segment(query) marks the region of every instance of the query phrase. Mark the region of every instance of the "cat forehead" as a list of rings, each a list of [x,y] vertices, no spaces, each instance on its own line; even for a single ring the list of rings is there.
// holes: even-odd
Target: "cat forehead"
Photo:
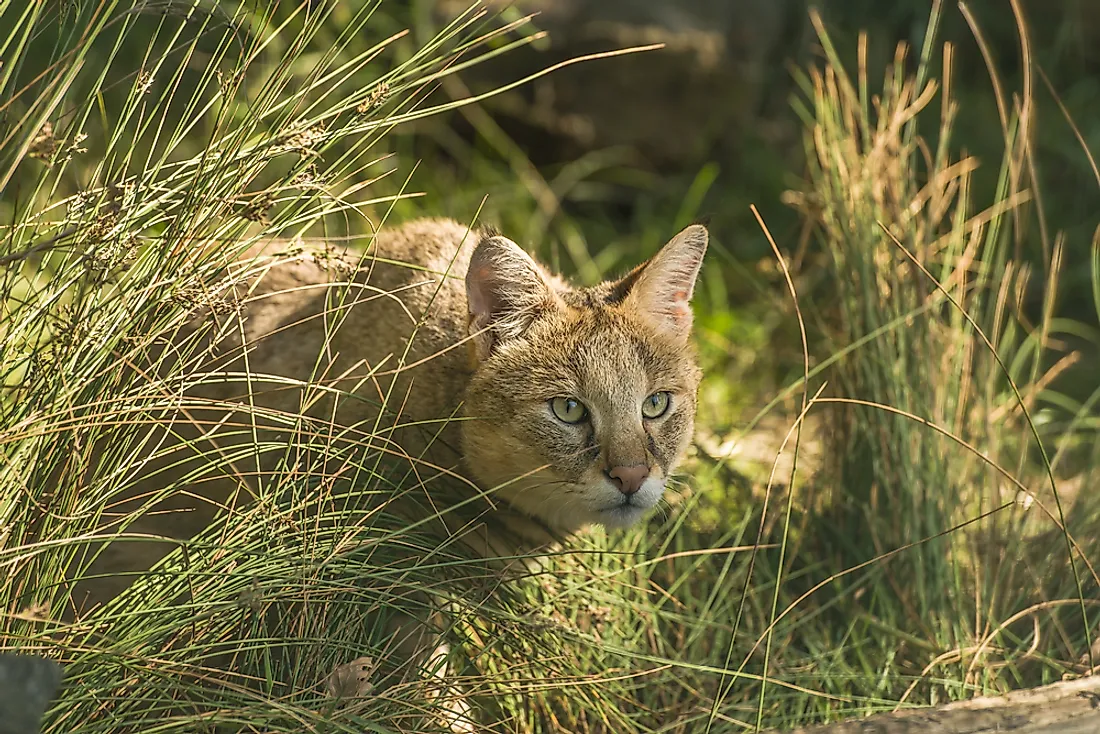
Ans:
[[[612,312],[612,308],[622,303],[628,291],[627,282],[606,282],[595,286],[586,288],[572,288],[568,287],[558,290],[559,295],[564,303],[570,308],[583,314],[587,313],[594,318],[598,318]]]
[[[691,353],[647,325],[641,317],[620,306],[619,301],[609,300],[597,289],[574,292],[575,298],[566,301],[566,308],[547,316],[531,330],[530,337],[537,345],[537,352],[558,366],[556,371],[563,380],[575,380],[583,386],[596,388],[601,384],[620,386],[626,383],[671,382],[686,382],[695,365]]]

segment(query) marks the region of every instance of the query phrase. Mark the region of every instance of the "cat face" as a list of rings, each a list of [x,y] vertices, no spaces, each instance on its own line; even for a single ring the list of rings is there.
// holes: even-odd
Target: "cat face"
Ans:
[[[516,245],[502,236],[483,239],[473,253],[466,280],[471,332],[478,365],[466,392],[463,449],[468,468],[485,487],[520,510],[567,534],[592,523],[618,528],[638,521],[660,501],[667,481],[691,439],[700,374],[690,339],[691,313],[689,302],[707,243],[707,230],[696,224],[677,235],[656,256],[621,279],[587,289],[573,289],[548,274]]]

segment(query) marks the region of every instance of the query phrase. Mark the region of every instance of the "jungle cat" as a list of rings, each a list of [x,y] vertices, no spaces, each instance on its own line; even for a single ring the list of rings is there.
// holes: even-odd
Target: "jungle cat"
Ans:
[[[420,470],[452,472],[491,494],[499,532],[483,540],[482,554],[514,554],[538,548],[595,523],[614,528],[631,525],[655,507],[692,436],[700,371],[692,345],[690,300],[709,238],[702,225],[687,226],[650,259],[618,279],[579,289],[547,271],[514,242],[491,230],[474,230],[448,219],[421,219],[378,232],[364,252],[307,242],[266,244],[242,258],[229,278],[239,310],[216,317],[221,322],[203,352],[214,356],[202,366],[207,375],[238,375],[236,379],[203,379],[188,393],[212,402],[207,425],[225,424],[232,405],[254,405],[244,423],[263,424],[254,414],[315,416],[323,425],[354,428],[347,436],[376,442],[385,452],[413,457]],[[208,525],[218,511],[251,493],[223,481],[201,481],[159,503],[156,509],[187,511],[147,513],[128,529],[186,539]],[[135,556],[146,567],[170,548],[113,542],[91,570],[101,576],[88,601],[110,599],[126,581],[111,585],[110,574],[133,569]],[[230,439],[177,422],[173,433],[209,441],[221,450],[254,437]],[[278,445],[288,429],[285,422],[266,425],[268,445]],[[363,399],[334,399],[315,385],[354,393]],[[388,405],[388,418],[379,422],[379,404]]]
[[[406,457],[419,477],[449,475],[469,498],[483,491],[492,499],[462,541],[487,560],[533,552],[595,523],[616,529],[637,522],[659,503],[669,477],[691,441],[700,373],[692,343],[690,301],[709,238],[703,225],[687,226],[650,259],[618,279],[587,288],[571,287],[502,235],[444,219],[423,219],[379,231],[363,252],[319,242],[266,242],[234,263],[217,297],[234,308],[205,307],[159,354],[199,354],[168,369],[185,378],[185,406],[153,417],[150,437],[134,456],[162,455],[141,461],[134,483],[114,509],[153,504],[125,527],[130,532],[187,539],[211,525],[218,512],[248,507],[268,473],[287,472],[285,447],[344,445]],[[132,540],[104,545],[72,599],[85,609],[112,598],[173,546],[170,542]],[[447,655],[438,624],[397,612],[387,624],[397,642],[395,659],[419,670]],[[448,721],[453,731],[468,731],[469,707],[460,696],[451,706]],[[430,495],[429,507],[451,499]]]

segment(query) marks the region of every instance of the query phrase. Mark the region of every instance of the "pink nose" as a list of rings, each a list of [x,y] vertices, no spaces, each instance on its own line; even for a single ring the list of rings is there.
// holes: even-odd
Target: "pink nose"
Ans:
[[[616,466],[606,472],[612,483],[625,495],[630,496],[638,491],[649,474],[649,467],[644,464],[639,464],[628,466]]]

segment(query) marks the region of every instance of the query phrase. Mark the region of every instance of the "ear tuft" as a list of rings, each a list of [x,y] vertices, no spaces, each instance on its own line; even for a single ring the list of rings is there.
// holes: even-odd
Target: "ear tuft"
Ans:
[[[481,239],[471,256],[471,262],[465,279],[469,314],[469,332],[473,339],[478,359],[483,360],[500,344],[521,335],[539,313],[553,304],[555,296],[547,278],[537,263],[515,243],[503,236],[491,235]]]
[[[659,329],[682,335],[686,339],[692,324],[692,314],[690,302],[710,236],[705,226],[694,224],[686,228],[674,237],[652,258],[623,280],[630,280],[630,290],[627,297],[629,303],[653,320]]]

